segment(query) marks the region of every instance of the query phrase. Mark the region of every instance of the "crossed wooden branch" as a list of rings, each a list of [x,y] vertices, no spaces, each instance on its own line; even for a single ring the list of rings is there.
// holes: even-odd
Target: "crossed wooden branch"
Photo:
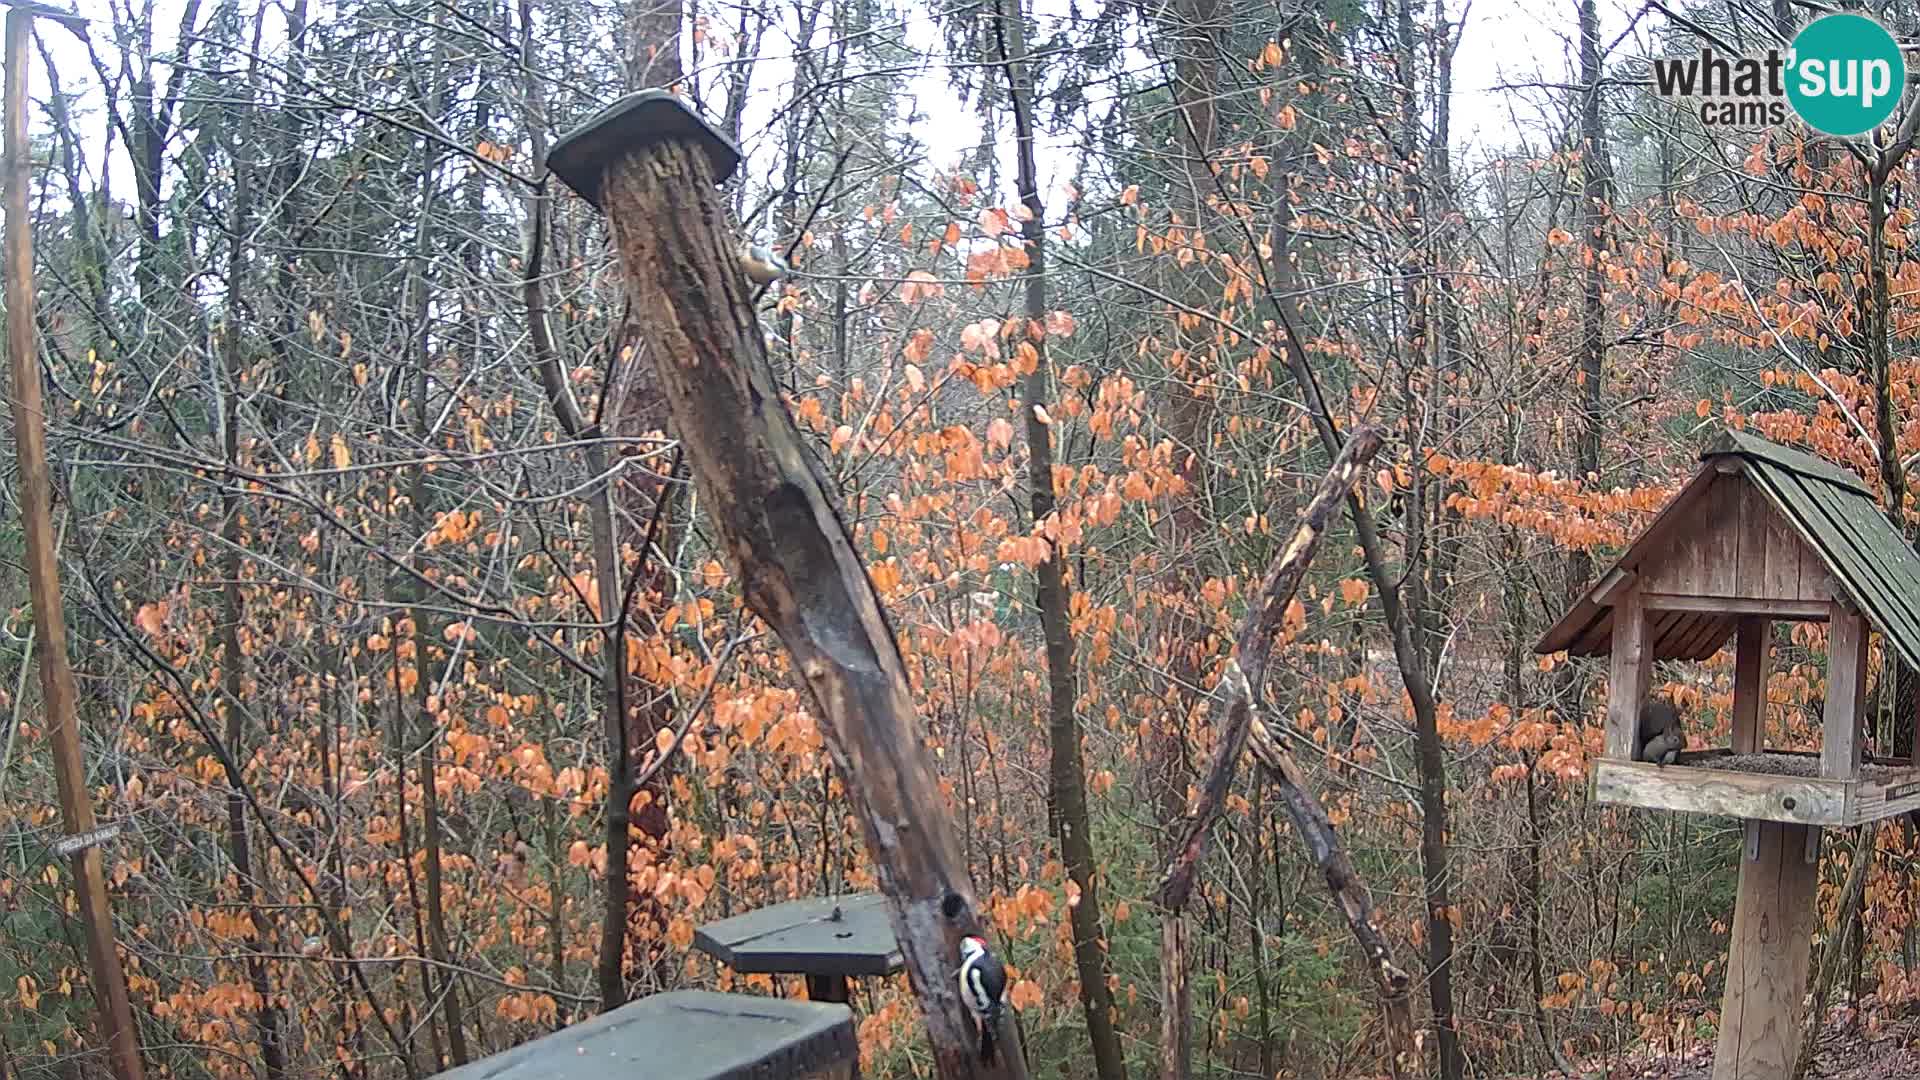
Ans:
[[[1183,1075],[1187,989],[1185,912],[1212,824],[1218,817],[1242,753],[1247,745],[1273,785],[1369,963],[1387,1020],[1390,1055],[1397,1056],[1411,1045],[1409,975],[1394,963],[1390,946],[1376,920],[1371,898],[1300,767],[1262,717],[1259,701],[1275,637],[1328,525],[1365,465],[1382,443],[1378,428],[1365,428],[1352,435],[1301,516],[1293,537],[1270,567],[1255,602],[1243,619],[1233,655],[1211,693],[1211,715],[1225,718],[1225,726],[1209,766],[1198,805],[1189,813],[1155,896],[1164,911],[1162,950],[1163,1009],[1162,1076]]]

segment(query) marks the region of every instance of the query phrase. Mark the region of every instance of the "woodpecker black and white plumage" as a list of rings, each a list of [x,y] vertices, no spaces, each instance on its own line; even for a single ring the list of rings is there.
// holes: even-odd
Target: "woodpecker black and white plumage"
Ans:
[[[1006,988],[1006,974],[1003,964],[989,951],[986,940],[977,936],[967,936],[961,943],[961,963],[958,978],[961,997],[979,1030],[982,1062],[992,1062],[995,1038],[999,1026]]]

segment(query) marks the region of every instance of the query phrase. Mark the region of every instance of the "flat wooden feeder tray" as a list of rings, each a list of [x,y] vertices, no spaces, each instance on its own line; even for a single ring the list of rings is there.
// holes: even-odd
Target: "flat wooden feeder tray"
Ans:
[[[1594,776],[1595,797],[1599,802],[1762,820],[1825,826],[1854,826],[1920,809],[1920,773],[1905,760],[1864,762],[1855,780],[1820,777],[1820,755],[1806,752],[1764,751],[1737,754],[1728,748],[1683,752],[1676,763],[1668,766],[1604,758],[1597,763]]]
[[[858,1052],[853,1014],[842,1005],[694,990],[653,995],[491,1056],[439,1074],[438,1080],[604,1080],[616,1076],[648,1080],[765,1080],[772,1077],[839,1080],[856,1075]]]
[[[755,910],[702,926],[695,931],[695,946],[740,973],[795,974],[807,976],[810,998],[845,1002],[848,977],[892,975],[905,967],[883,897],[869,892],[836,897],[802,899]]]

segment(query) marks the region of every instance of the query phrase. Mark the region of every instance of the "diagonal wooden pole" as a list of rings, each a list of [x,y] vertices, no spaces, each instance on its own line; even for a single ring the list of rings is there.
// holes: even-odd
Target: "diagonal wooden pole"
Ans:
[[[5,216],[7,345],[29,585],[38,649],[38,665],[55,763],[59,801],[71,859],[101,1029],[115,1080],[142,1080],[143,1072],[125,981],[115,942],[100,849],[92,834],[96,825],[88,794],[78,730],[75,681],[69,659],[52,520],[52,503],[37,345],[29,191],[31,180],[27,120],[29,40],[35,8],[14,6],[6,16],[5,94]]]

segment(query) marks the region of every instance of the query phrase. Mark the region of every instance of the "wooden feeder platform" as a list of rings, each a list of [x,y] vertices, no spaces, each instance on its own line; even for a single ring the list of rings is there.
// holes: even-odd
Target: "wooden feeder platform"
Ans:
[[[642,143],[685,141],[707,153],[715,182],[725,182],[737,168],[741,157],[735,145],[668,90],[653,88],[632,93],[612,103],[565,133],[550,150],[545,162],[551,172],[598,209],[604,210],[601,187],[607,169]]]
[[[867,893],[833,897],[801,899],[755,910],[702,926],[695,931],[695,946],[740,973],[797,974],[805,976],[810,999],[843,1002],[849,1000],[847,980],[852,977],[892,975],[905,967],[882,895]]]
[[[499,1053],[440,1074],[435,1080],[606,1080],[612,1076],[651,1080],[764,1080],[773,1076],[799,1080],[849,1080],[858,1074],[858,1050],[852,1013],[841,1005],[694,990],[655,994]]]
[[[1728,748],[1684,752],[1673,766],[1602,758],[1594,769],[1594,793],[1597,802],[1829,827],[1859,825],[1920,809],[1920,773],[1905,761],[1864,763],[1857,778],[1846,780],[1819,776],[1820,755],[1805,752],[1771,751],[1737,754]]]
[[[1800,1044],[1821,828],[1867,824],[1920,808],[1920,744],[1899,747],[1885,760],[1866,759],[1864,719],[1871,636],[1880,633],[1885,656],[1920,671],[1920,558],[1880,510],[1870,489],[1860,478],[1823,460],[1742,432],[1728,430],[1701,452],[1702,467],[1622,556],[1535,645],[1536,653],[1611,658],[1605,749],[1594,769],[1594,798],[1602,803],[1742,818],[1745,835],[1713,1080],[1778,1080],[1792,1068]],[[1638,760],[1638,727],[1656,660],[1706,660],[1731,640],[1736,644],[1730,746],[1685,752],[1667,766]],[[1820,749],[1811,753],[1765,747],[1768,670],[1775,621],[1826,622],[1828,654]]]

